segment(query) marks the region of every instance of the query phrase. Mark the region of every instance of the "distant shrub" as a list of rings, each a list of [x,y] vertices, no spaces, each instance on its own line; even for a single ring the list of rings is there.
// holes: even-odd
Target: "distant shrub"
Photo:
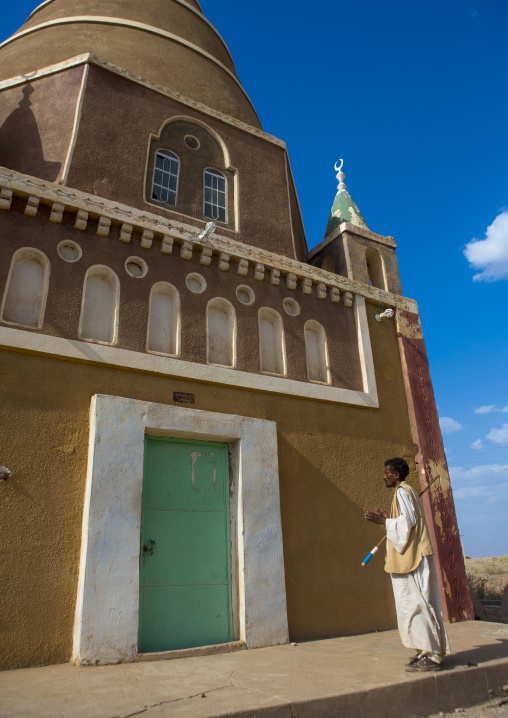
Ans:
[[[468,584],[473,590],[475,592],[479,599],[485,598],[486,588],[486,579],[476,576],[468,572],[467,575]]]

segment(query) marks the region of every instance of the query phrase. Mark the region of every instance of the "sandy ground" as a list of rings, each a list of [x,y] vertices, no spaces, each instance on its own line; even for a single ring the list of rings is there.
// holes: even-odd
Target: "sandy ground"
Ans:
[[[496,597],[501,598],[504,588],[508,583],[508,556],[503,556],[499,557],[479,558],[465,558],[466,571],[470,581],[479,598],[483,598]],[[485,596],[481,595],[483,587]]]

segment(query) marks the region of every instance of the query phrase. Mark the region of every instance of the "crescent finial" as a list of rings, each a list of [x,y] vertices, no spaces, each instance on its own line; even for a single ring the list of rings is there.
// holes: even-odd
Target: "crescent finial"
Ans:
[[[340,159],[340,165],[341,166],[337,167],[337,162],[336,162],[334,167],[335,171],[341,172],[343,164],[343,159]]]

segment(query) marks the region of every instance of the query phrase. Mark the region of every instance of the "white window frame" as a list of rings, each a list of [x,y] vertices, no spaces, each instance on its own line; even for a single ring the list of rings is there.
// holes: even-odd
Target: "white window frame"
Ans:
[[[155,152],[153,174],[151,190],[151,199],[171,207],[176,207],[178,200],[179,179],[180,171],[180,158],[173,152],[169,150],[159,149]],[[173,191],[169,188],[155,182],[155,174],[158,170],[171,176],[173,174],[157,167],[157,157],[160,156],[164,158],[177,163],[176,182],[176,188],[174,191],[174,204],[160,198],[154,197],[154,187],[156,186],[172,194]]]
[[[228,184],[226,175],[218,170],[209,167],[204,170],[203,179],[203,213],[205,217],[227,224],[228,208],[227,196],[228,192]],[[208,187],[206,183],[207,177],[213,177],[217,179],[222,179],[224,183],[224,188],[223,192],[224,196],[224,206],[213,202],[207,202],[205,196],[206,189],[210,189],[214,192],[219,193],[223,191],[216,187]],[[206,206],[207,204],[212,207],[212,213],[207,215]],[[221,219],[218,215],[219,210],[224,209],[224,219]]]

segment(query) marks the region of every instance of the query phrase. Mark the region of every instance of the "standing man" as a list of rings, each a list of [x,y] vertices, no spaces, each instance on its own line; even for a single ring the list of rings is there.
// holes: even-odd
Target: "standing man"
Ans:
[[[441,663],[444,655],[451,652],[443,617],[433,556],[433,552],[421,502],[417,493],[405,480],[409,473],[409,468],[405,459],[395,458],[386,461],[384,465],[384,480],[386,487],[395,489],[390,515],[378,509],[364,513],[368,521],[386,526],[387,546],[385,569],[391,576],[399,631],[402,642],[406,647],[416,649],[416,654],[404,668],[409,672],[441,671]]]

